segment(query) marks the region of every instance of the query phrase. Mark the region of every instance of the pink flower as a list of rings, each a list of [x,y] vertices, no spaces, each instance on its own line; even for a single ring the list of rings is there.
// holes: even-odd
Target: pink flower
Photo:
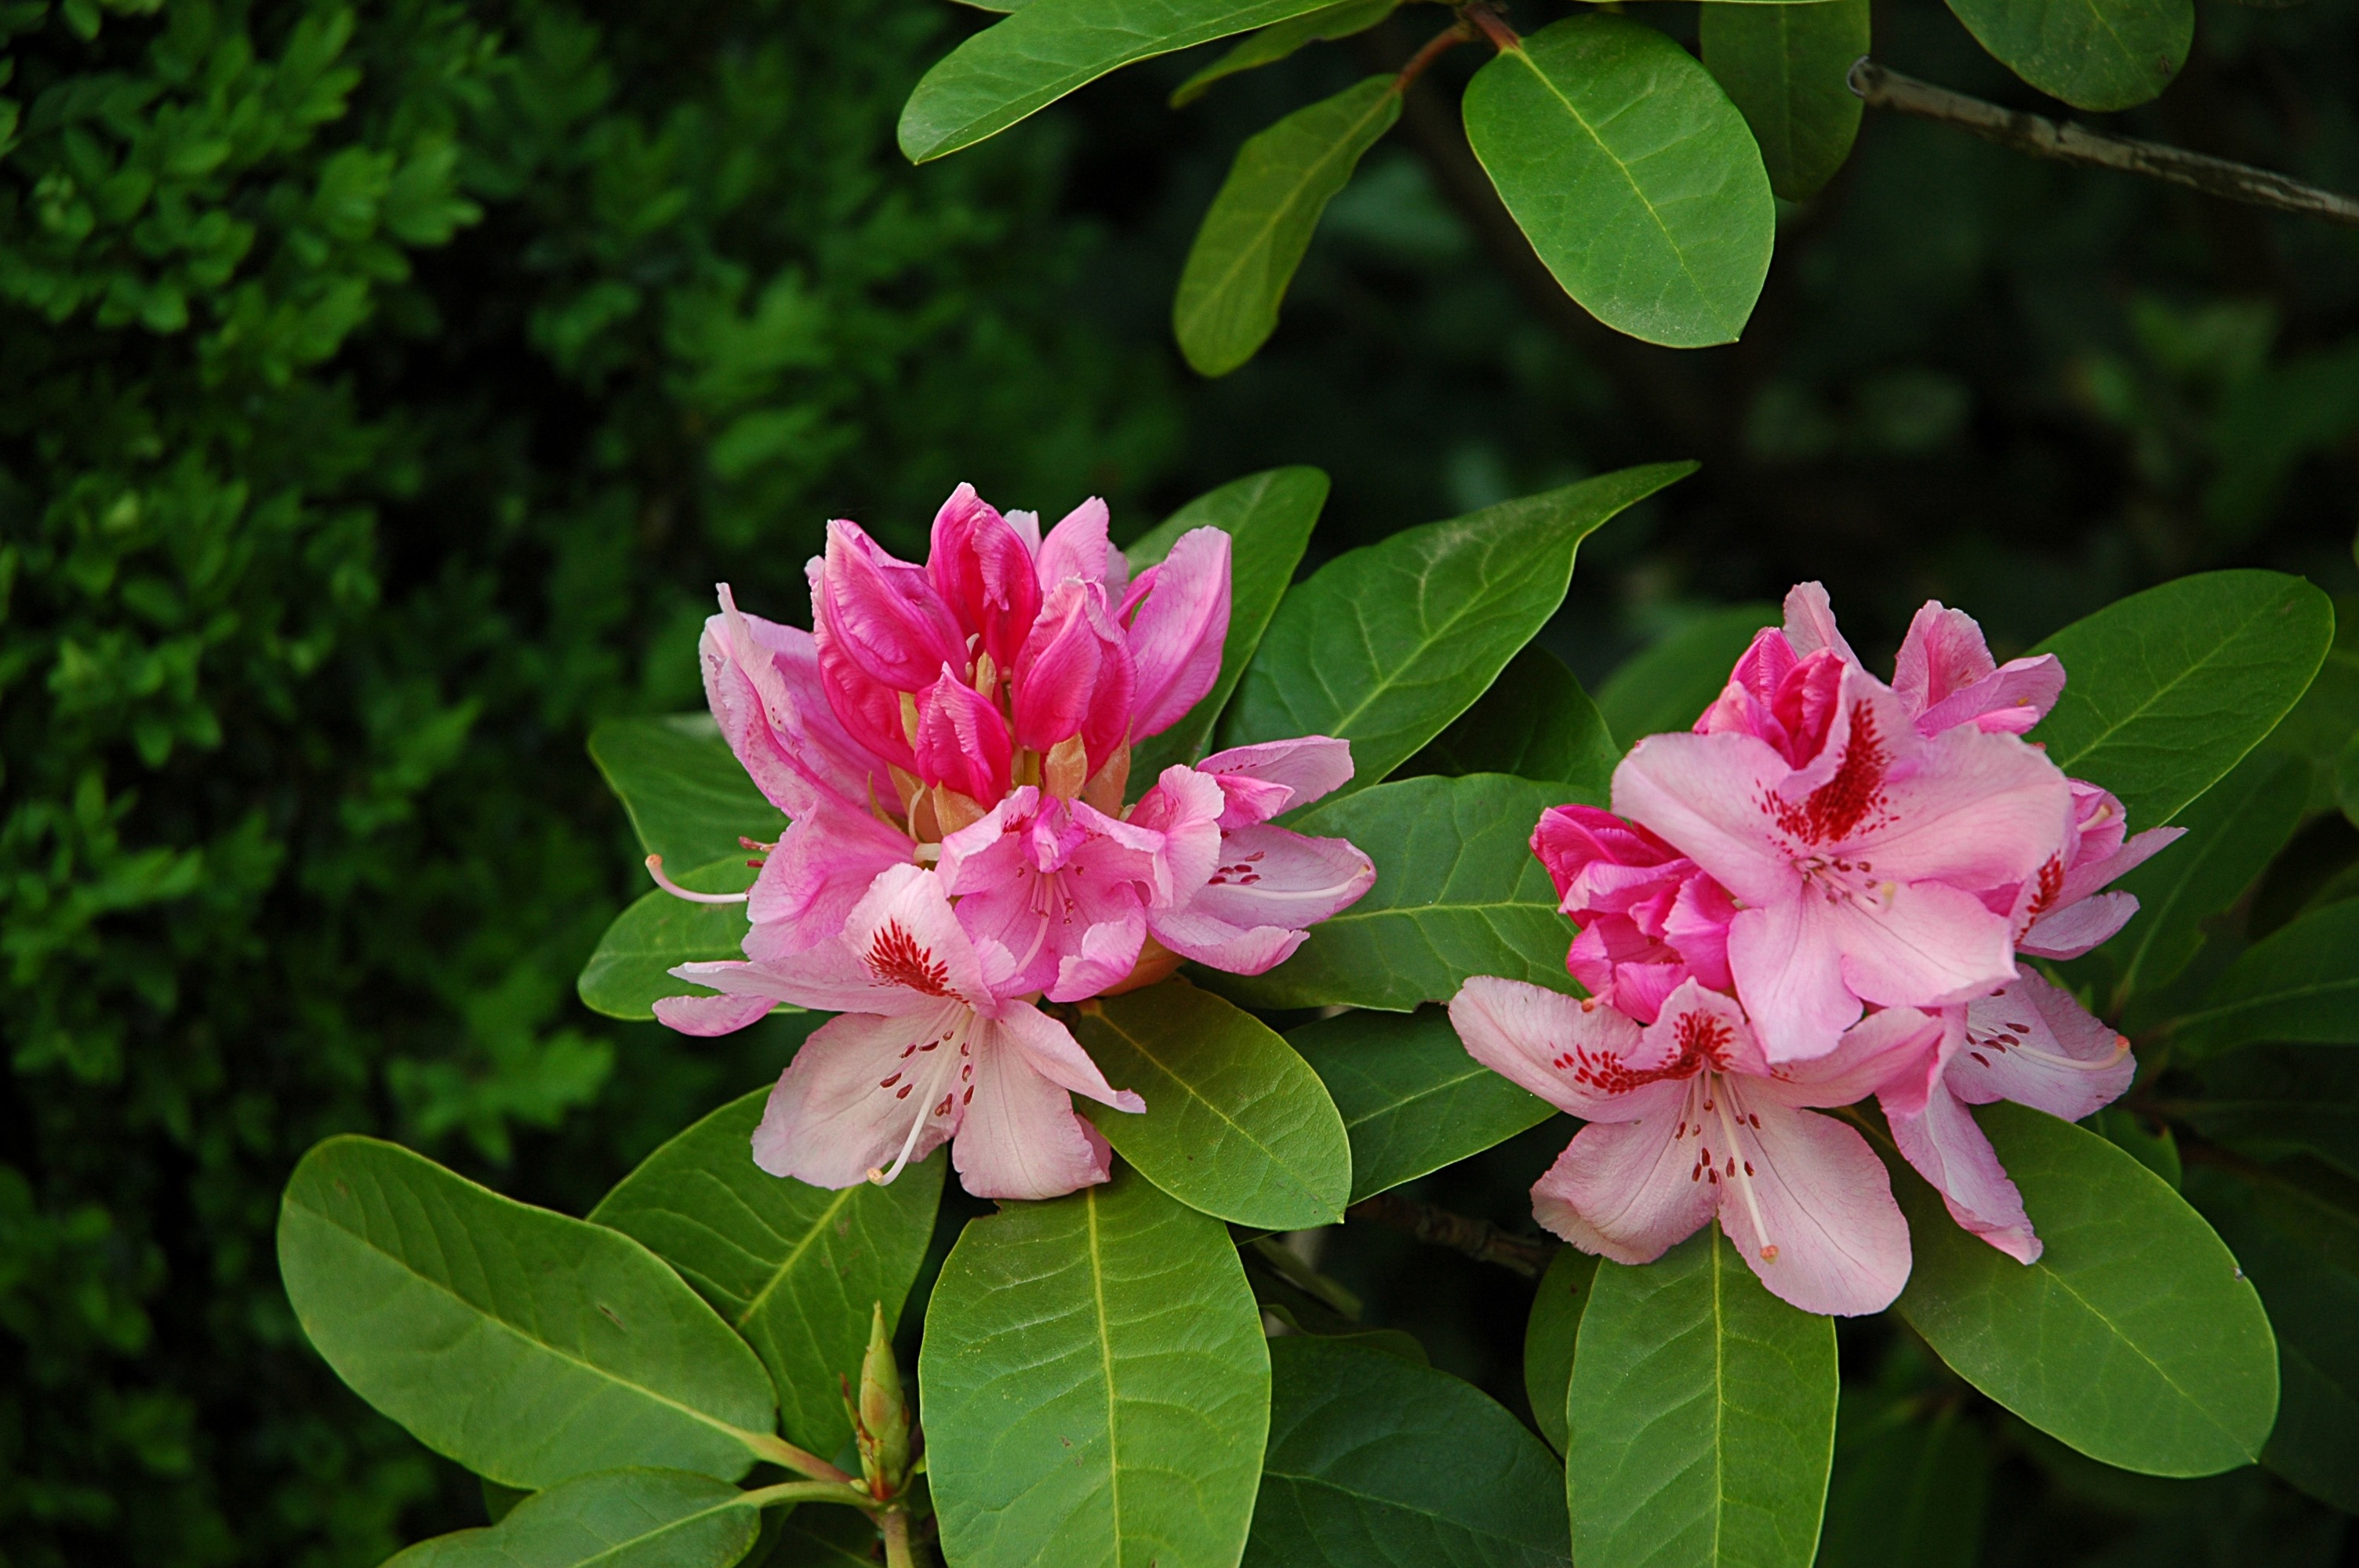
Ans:
[[[971,942],[932,872],[907,864],[880,875],[833,939],[781,962],[686,963],[673,973],[723,991],[719,997],[671,999],[656,1004],[662,1022],[690,1034],[727,1033],[781,1001],[842,1013],[813,1033],[779,1079],[753,1138],[754,1159],[768,1173],[832,1188],[890,1179],[947,1141],[964,1187],[978,1197],[1049,1198],[1107,1179],[1110,1152],[1102,1136],[1070,1107],[1076,1092],[1130,1113],[1145,1109],[1136,1093],[1114,1090],[1062,1024],[1006,992],[1009,957],[994,944]]]
[[[1736,908],[1727,893],[1693,862],[1650,832],[1598,808],[1571,804],[1544,811],[1531,838],[1531,849],[1548,870],[1561,897],[1560,910],[1581,928],[1567,957],[1567,968],[1588,991],[1644,1024],[1655,1022],[1664,999],[1690,976],[1717,989],[1731,986],[1726,939]]]
[[[1501,978],[1471,979],[1449,1006],[1453,1025],[1474,1058],[1587,1123],[1533,1189],[1535,1217],[1578,1248],[1628,1264],[1647,1264],[1715,1217],[1768,1290],[1805,1311],[1848,1316],[1878,1311],[1897,1297],[1910,1271],[1909,1236],[1883,1165],[1856,1130],[1809,1108],[1846,1105],[1925,1062],[1943,1033],[1940,1020],[1909,1009],[1885,1009],[1848,1029],[1833,1050],[1805,1063],[1773,1065],[1763,1054],[1736,1000],[1686,979],[1664,1000],[1656,1021],[1644,1026],[1611,1008]]]

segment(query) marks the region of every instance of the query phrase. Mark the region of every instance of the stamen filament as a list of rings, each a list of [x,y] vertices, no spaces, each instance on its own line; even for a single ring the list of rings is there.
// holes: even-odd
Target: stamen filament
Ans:
[[[1717,1113],[1729,1141],[1729,1155],[1734,1168],[1729,1179],[1737,1185],[1745,1204],[1754,1229],[1761,1243],[1760,1255],[1765,1261],[1775,1261],[1779,1250],[1769,1237],[1754,1191],[1750,1163],[1743,1159],[1737,1127],[1731,1115],[1730,1105],[1733,1098],[1733,1084],[1723,1078],[1717,1087],[1718,1092],[1713,1098]]]
[[[714,905],[742,903],[749,901],[749,892],[725,893],[708,893],[690,891],[681,887],[669,879],[663,869],[660,854],[648,854],[645,862],[651,876],[660,889],[676,897],[690,902]]]
[[[2101,1060],[2087,1060],[2071,1057],[2023,1044],[2006,1048],[2006,1054],[2022,1055],[2049,1065],[2088,1073],[2106,1071],[2115,1065],[2132,1049],[2127,1037],[2116,1034],[2112,1053]]]

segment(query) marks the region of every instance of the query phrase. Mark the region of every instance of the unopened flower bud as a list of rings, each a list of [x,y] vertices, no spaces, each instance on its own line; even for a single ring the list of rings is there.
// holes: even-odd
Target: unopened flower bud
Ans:
[[[910,1456],[910,1423],[900,1373],[880,1304],[874,1311],[871,1339],[862,1367],[855,1417],[856,1435],[864,1469],[872,1494],[883,1498],[897,1495],[906,1486]]]

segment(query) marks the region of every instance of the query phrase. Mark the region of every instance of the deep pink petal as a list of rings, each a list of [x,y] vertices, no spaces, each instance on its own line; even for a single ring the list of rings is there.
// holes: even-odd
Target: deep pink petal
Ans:
[[[2004,1098],[2028,1105],[2067,1120],[2079,1120],[2127,1092],[2136,1066],[2125,1038],[2087,1011],[2071,994],[2028,969],[2022,978],[1999,994],[1972,1002],[1966,1010],[1966,1041],[1949,1066],[1946,1078],[1951,1089],[1967,1103],[1980,1104]]]
[[[1908,1225],[1891,1194],[1888,1173],[1857,1130],[1826,1116],[1788,1107],[1723,1078],[1721,1089],[1731,1097],[1733,1115],[1721,1126],[1708,1117],[1703,1138],[1712,1150],[1720,1224],[1769,1291],[1805,1311],[1833,1315],[1862,1315],[1887,1307],[1907,1282],[1911,1260]],[[1722,1146],[1733,1126],[1734,1149]]]
[[[1100,586],[1109,603],[1118,602],[1127,582],[1127,565],[1108,539],[1110,516],[1104,501],[1093,496],[1075,508],[1049,533],[1037,552],[1038,581],[1044,597],[1052,596],[1060,583],[1075,579]]]
[[[978,1197],[1036,1200],[1058,1196],[1108,1179],[1111,1153],[1101,1136],[1072,1110],[1067,1091],[1040,1075],[1024,1053],[1004,1039],[977,1043],[972,1091],[953,1149],[953,1159],[966,1191]]]
[[[1930,735],[1969,721],[1984,732],[2023,734],[2037,725],[2053,707],[2066,684],[2064,667],[2052,654],[2013,661],[1986,678],[1955,693],[1926,711],[1919,720],[1920,732]]]
[[[1184,717],[1217,681],[1230,612],[1230,538],[1219,529],[1205,527],[1182,535],[1160,567],[1154,585],[1128,623],[1128,645],[1137,674],[1129,731],[1134,740],[1160,732]]]
[[[1942,1196],[1950,1215],[1962,1227],[2024,1264],[2035,1261],[2044,1249],[2028,1218],[2018,1190],[2006,1173],[1987,1139],[1962,1103],[1946,1092],[1937,1092],[1919,1116],[1886,1116],[1896,1142],[1904,1157]]]
[[[1043,753],[1083,730],[1100,680],[1114,653],[1115,639],[1103,602],[1103,590],[1093,584],[1069,580],[1054,587],[1016,661],[1013,709],[1016,742]]]
[[[980,634],[980,650],[989,654],[1003,676],[1013,668],[1015,658],[1038,613],[1041,597],[1031,547],[995,510],[979,499],[972,485],[962,483],[938,514],[933,527],[928,573],[936,589],[967,631]]]
[[[871,678],[898,691],[916,691],[929,684],[942,664],[965,662],[965,641],[953,614],[922,568],[893,558],[853,524],[839,520],[829,524],[827,549],[814,599],[815,614],[852,664]]]
[[[1454,1029],[1473,1058],[1560,1108],[1593,1121],[1629,1121],[1678,1100],[1685,1092],[1682,1084],[1657,1081],[1630,1093],[1601,1089],[1576,1077],[1584,1063],[1624,1063],[1643,1048],[1639,1026],[1613,1009],[1503,978],[1479,976],[1469,979],[1448,1006]]]
[[[1963,612],[1930,600],[1915,613],[1897,658],[1892,687],[1912,717],[1921,719],[1928,710],[1995,672],[1995,664],[1978,623]],[[1933,733],[1948,725],[1923,726],[1924,733]]]
[[[962,683],[957,672],[946,665],[920,702],[914,749],[919,779],[929,784],[942,784],[982,805],[995,803],[1008,792],[1013,749],[1006,724],[995,703]]]
[[[1785,1064],[1826,1054],[1862,1014],[1861,1000],[1844,985],[1842,954],[1830,906],[1819,896],[1800,896],[1739,912],[1730,928],[1729,964],[1738,995],[1743,998],[1766,1055],[1771,1063]]]
[[[938,1115],[937,1108],[957,1077],[957,1035],[972,1015],[957,1004],[942,1004],[920,1015],[895,1019],[852,1013],[830,1021],[810,1036],[775,1086],[753,1138],[753,1159],[766,1172],[838,1190],[866,1180],[869,1171],[889,1169],[917,1129],[909,1158],[920,1159],[951,1135],[958,1125],[956,1105]]]
[[[1580,1249],[1631,1266],[1649,1263],[1701,1227],[1712,1214],[1717,1191],[1701,1178],[1690,1150],[1674,1135],[1685,1098],[1682,1085],[1644,1119],[1627,1122],[1593,1122],[1580,1130],[1552,1166],[1532,1187],[1533,1215],[1543,1227]]]

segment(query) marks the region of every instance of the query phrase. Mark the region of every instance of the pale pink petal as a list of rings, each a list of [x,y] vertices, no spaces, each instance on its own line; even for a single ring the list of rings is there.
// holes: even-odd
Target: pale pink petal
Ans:
[[[1791,896],[1801,880],[1788,855],[1772,837],[1764,802],[1792,773],[1785,760],[1767,743],[1748,734],[1724,733],[1707,735],[1659,734],[1644,739],[1617,766],[1613,780],[1614,811],[1662,837],[1746,904],[1763,905]]]
[[[1023,1052],[1001,1038],[977,1044],[971,1090],[952,1152],[964,1189],[977,1197],[1035,1200],[1058,1196],[1108,1179],[1111,1152],[1089,1124],[1072,1111],[1067,1091],[1040,1075]]]
[[[1144,1100],[1133,1090],[1115,1090],[1062,1023],[1027,1003],[1016,1002],[992,1024],[995,1040],[1022,1054],[1034,1071],[1062,1088],[1126,1112],[1138,1113],[1146,1108]]]
[[[1218,678],[1230,611],[1230,538],[1218,528],[1205,527],[1183,535],[1159,568],[1156,582],[1128,624],[1128,643],[1138,677],[1129,729],[1133,740],[1158,733],[1180,720],[1211,690]]]
[[[1649,1263],[1698,1229],[1711,1217],[1717,1193],[1705,1180],[1675,1130],[1680,1125],[1685,1086],[1663,1086],[1675,1090],[1641,1121],[1593,1123],[1582,1129],[1532,1190],[1533,1214],[1540,1225],[1581,1249],[1633,1266]]]
[[[1897,1091],[1907,1102],[1919,1104],[1939,1077],[1942,1060],[1941,1048],[1947,1030],[1943,1017],[1905,1008],[1888,1008],[1869,1015],[1845,1032],[1835,1050],[1823,1056],[1777,1067],[1770,1077],[1746,1087],[1746,1094],[1759,1093],[1795,1107],[1837,1107],[1851,1105],[1883,1088],[1889,1103],[1895,1080],[1908,1080]]]
[[[777,1005],[776,999],[756,995],[719,995],[715,996],[686,996],[660,999],[652,1004],[656,1019],[680,1033],[700,1037],[713,1037],[744,1029],[765,1016]]]
[[[1028,557],[1037,561],[1042,546],[1041,529],[1038,513],[1025,510],[1012,510],[1004,514],[1005,520],[1021,541]]]
[[[1308,932],[1273,925],[1243,926],[1224,921],[1184,904],[1176,908],[1149,910],[1147,918],[1150,935],[1169,951],[1223,971],[1246,975],[1260,975],[1291,956],[1308,937]]]
[[[1221,861],[1222,823],[1230,800],[1221,783],[1211,775],[1174,763],[1130,812],[1126,826],[1160,834],[1161,840],[1153,852],[1158,857],[1159,869],[1152,903],[1158,908],[1182,903],[1209,879]]]
[[[824,1011],[898,1015],[924,1011],[947,999],[960,999],[992,1012],[998,1004],[983,980],[980,964],[934,873],[906,862],[885,871],[848,914],[841,937],[796,954],[780,956],[749,967],[771,994],[805,1007]],[[709,984],[699,965],[686,965],[673,972]]]
[[[1222,777],[1225,784],[1230,774],[1285,787],[1289,793],[1283,804],[1271,811],[1298,808],[1326,795],[1354,776],[1349,741],[1322,736],[1310,736],[1234,748],[1209,755],[1196,765],[1198,771]],[[1223,827],[1238,827],[1245,823],[1223,821]]]
[[[1790,589],[1784,602],[1785,635],[1797,657],[1805,658],[1821,650],[1831,650],[1847,664],[1857,665],[1860,661],[1838,631],[1829,595],[1821,582],[1810,580]]]
[[[753,1139],[754,1160],[766,1172],[838,1190],[866,1180],[869,1171],[888,1169],[908,1145],[910,1160],[920,1159],[955,1132],[958,1123],[956,1103],[945,1113],[937,1109],[955,1081],[958,1054],[951,1045],[972,1014],[955,1003],[940,1003],[924,1014],[897,1019],[852,1013],[832,1020],[810,1036],[774,1087]]]
[[[1949,1213],[1961,1227],[2026,1265],[2038,1260],[2043,1249],[2027,1214],[2018,1190],[2007,1176],[1989,1141],[1962,1104],[1946,1091],[1933,1094],[1918,1116],[1886,1116],[1897,1144],[1904,1157],[1941,1195]]]
[[[1594,1087],[1601,1078],[1612,1082],[1612,1065],[1628,1062],[1644,1048],[1639,1026],[1613,1009],[1503,978],[1479,976],[1469,979],[1449,1004],[1450,1017],[1462,1042],[1473,1058],[1561,1109],[1593,1121],[1630,1121],[1679,1100],[1686,1091],[1682,1082],[1657,1080],[1630,1092]]]
[[[1737,992],[1744,999],[1766,1056],[1771,1063],[1785,1064],[1826,1054],[1862,1014],[1861,1001],[1844,984],[1843,961],[1832,908],[1822,898],[1807,892],[1762,907],[1741,910],[1731,925],[1728,946],[1729,965]]]
[[[1830,903],[1807,899],[1842,957],[1843,983],[1860,1000],[1887,1006],[1935,1007],[1980,996],[2007,983],[2015,975],[2009,924],[1970,894],[1939,882],[1928,881],[1879,887],[1875,893]]]
[[[749,894],[747,913],[754,928],[745,940],[747,956],[763,961],[784,957],[839,935],[851,911],[886,869],[911,862],[914,842],[901,829],[830,801],[793,823],[768,854]]]
[[[2118,933],[2135,915],[2139,906],[2136,897],[2125,892],[2098,893],[2056,910],[2038,919],[2017,942],[2021,953],[2058,959],[2076,957],[2089,952]]]
[[[1627,1056],[1627,1066],[1673,1071],[1684,1078],[1703,1068],[1730,1069],[1744,1073],[1763,1073],[1769,1070],[1745,1012],[1736,1000],[1686,978],[1658,1002],[1658,1017],[1642,1032],[1642,1048]]]
[[[2073,804],[2066,777],[2038,751],[2016,737],[1960,727],[1916,742],[1922,752],[1905,777],[1897,768],[1882,783],[1878,810],[1843,840],[1847,858],[1866,860],[1878,879],[1901,881],[1942,881],[1971,891],[2012,884],[2030,876],[2072,842]]]
[[[1103,500],[1093,497],[1085,500],[1049,531],[1038,551],[1038,581],[1044,596],[1052,594],[1060,584],[1073,578],[1101,586],[1110,601],[1118,601],[1128,579],[1125,562],[1116,581],[1112,566],[1122,558],[1108,540],[1110,514]]]
[[[1209,879],[1185,901],[1189,908],[1236,925],[1305,929],[1340,912],[1362,897],[1374,883],[1376,872],[1367,855],[1345,839],[1310,837],[1265,824],[1223,834],[1216,865]]]
[[[2021,735],[2031,729],[2051,709],[2066,684],[2064,667],[2052,654],[2013,661],[1982,681],[1956,692],[1927,710],[1919,720],[1920,732],[1929,735],[1970,721],[1984,731]]]
[[[1769,1291],[1807,1312],[1849,1316],[1878,1312],[1892,1303],[1908,1280],[1911,1259],[1907,1222],[1892,1196],[1886,1169],[1855,1130],[1832,1119],[1750,1093],[1750,1082],[1721,1078],[1730,1114],[1707,1116],[1703,1138],[1711,1150],[1720,1224]]]
[[[1134,903],[1120,910],[1115,918],[1090,924],[1080,932],[1078,939],[1060,954],[1054,979],[1047,988],[1048,999],[1059,1002],[1077,1001],[1101,994],[1127,977],[1136,964],[1148,930],[1145,908]]]
[[[2067,1120],[2079,1120],[2118,1098],[2129,1088],[2136,1069],[2125,1038],[2086,1011],[2071,994],[2028,969],[2001,994],[1974,1001],[1966,1008],[1966,1042],[1950,1065],[1946,1078],[1952,1091],[1968,1103],[1980,1104],[2004,1098],[2028,1105]]]

